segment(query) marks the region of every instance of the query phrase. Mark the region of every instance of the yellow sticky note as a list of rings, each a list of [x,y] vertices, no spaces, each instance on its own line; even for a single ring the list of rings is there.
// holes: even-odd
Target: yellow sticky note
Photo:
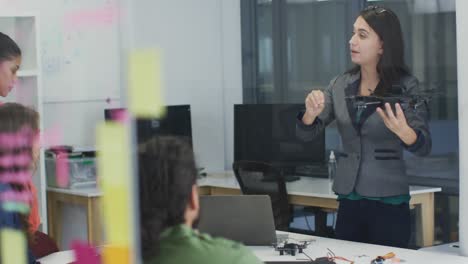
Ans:
[[[1,259],[0,263],[7,264],[24,264],[28,263],[27,253],[26,246],[26,238],[24,233],[18,230],[10,229],[5,228],[0,230]]]
[[[156,50],[141,50],[132,53],[129,59],[129,89],[128,93],[129,97],[129,110],[134,116],[144,118],[157,118],[165,115],[165,108],[163,103],[162,94],[161,54]]]
[[[132,229],[130,225],[132,212],[130,211],[131,197],[130,193],[133,185],[131,181],[128,128],[120,123],[105,123],[99,125],[97,129],[97,144],[99,152],[98,159],[98,176],[100,185],[103,195],[101,202],[105,230],[106,230],[107,243],[119,245],[130,245],[131,232]]]
[[[130,257],[130,251],[129,247],[121,246],[106,246],[103,248],[102,255],[102,259],[104,260],[104,264],[124,264],[129,263],[131,262]]]

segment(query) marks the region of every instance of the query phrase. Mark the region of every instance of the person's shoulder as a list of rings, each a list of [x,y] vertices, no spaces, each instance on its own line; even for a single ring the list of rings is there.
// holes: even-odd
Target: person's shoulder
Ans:
[[[204,263],[209,263],[250,264],[257,264],[261,263],[248,248],[239,243],[222,238],[213,237],[184,226],[180,226],[171,229],[160,241],[160,253],[157,259],[157,263],[176,263],[189,262],[193,264]]]
[[[343,73],[339,75],[337,75],[334,79],[334,80],[346,83],[350,83],[354,82],[360,78],[360,72],[354,72],[348,71]]]
[[[201,244],[206,248],[210,248],[212,249],[205,252],[210,252],[211,256],[215,258],[223,259],[225,263],[261,263],[254,255],[249,249],[240,243],[230,240],[218,237],[212,237],[211,235],[204,233],[199,233],[197,234]]]
[[[401,82],[405,84],[406,83],[418,82],[418,80],[414,75],[407,73],[406,74],[402,74],[400,78]]]
[[[410,74],[403,74],[400,78],[400,83],[402,86],[404,90],[404,92],[409,93],[418,88],[419,83],[418,79],[414,76]]]
[[[331,80],[329,85],[330,89],[343,89],[345,88],[350,84],[354,82],[360,78],[360,74],[358,73],[345,72],[336,76]]]

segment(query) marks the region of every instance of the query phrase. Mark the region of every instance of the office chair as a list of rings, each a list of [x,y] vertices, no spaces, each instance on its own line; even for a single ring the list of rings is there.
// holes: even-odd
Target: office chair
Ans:
[[[241,190],[244,195],[258,195],[260,194],[269,195],[272,204],[275,226],[276,230],[282,230],[287,231],[292,218],[292,208],[288,201],[288,196],[284,179],[279,171],[271,165],[267,163],[254,161],[237,161],[233,163],[233,168],[236,178],[239,183]]]

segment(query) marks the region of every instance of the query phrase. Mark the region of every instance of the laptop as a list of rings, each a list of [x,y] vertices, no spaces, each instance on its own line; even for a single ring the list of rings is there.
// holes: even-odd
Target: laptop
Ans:
[[[270,197],[266,195],[236,195],[232,196],[200,196],[200,215],[198,228],[200,232],[204,232],[216,237],[221,237],[237,241],[249,246],[270,246],[276,242],[276,235],[273,214]]]

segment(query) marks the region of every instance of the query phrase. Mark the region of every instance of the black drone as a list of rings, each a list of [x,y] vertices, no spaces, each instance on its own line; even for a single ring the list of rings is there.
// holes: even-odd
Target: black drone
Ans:
[[[284,243],[278,244],[274,244],[274,247],[276,251],[279,251],[280,255],[288,254],[295,257],[296,253],[303,253],[303,249],[306,249],[310,242],[306,241],[305,241],[302,243],[290,243],[286,241]]]
[[[396,103],[400,104],[403,110],[411,109],[417,111],[420,106],[427,105],[432,98],[435,94],[437,93],[433,90],[422,91],[416,94],[406,95],[401,92],[401,90],[393,88],[391,93],[386,94],[382,96],[375,95],[365,96],[355,95],[357,96],[349,96],[345,98],[351,101],[356,109],[364,109],[368,107],[372,107],[377,108],[377,107],[384,108],[385,104],[389,103],[393,110]]]

